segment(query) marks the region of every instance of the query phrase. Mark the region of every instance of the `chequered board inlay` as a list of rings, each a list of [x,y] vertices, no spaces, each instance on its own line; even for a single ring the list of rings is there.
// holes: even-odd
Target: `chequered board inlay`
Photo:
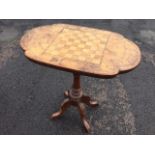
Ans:
[[[106,39],[101,36],[104,35],[100,33],[96,34],[89,32],[83,32],[76,30],[64,29],[62,33],[57,37],[48,49],[43,52],[43,54],[48,54],[52,53],[52,56],[59,57],[61,57],[63,54],[63,58],[69,58],[69,59],[93,63],[99,65],[101,61],[101,57],[102,57],[106,42],[108,38],[108,36]]]

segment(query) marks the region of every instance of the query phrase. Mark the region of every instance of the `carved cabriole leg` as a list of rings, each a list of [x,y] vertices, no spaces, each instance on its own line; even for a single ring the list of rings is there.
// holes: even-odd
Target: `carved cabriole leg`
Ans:
[[[83,95],[81,98],[81,102],[82,102],[89,106],[94,107],[98,106],[98,105],[97,101],[93,100],[88,96]]]
[[[69,108],[71,104],[72,106],[72,101],[69,99],[65,99],[61,105],[61,106],[59,111],[52,114],[51,117],[52,118],[57,118],[61,116],[62,114],[63,116],[63,114],[67,109],[68,108]]]
[[[86,116],[85,108],[83,104],[81,103],[79,103],[78,106],[77,106],[79,111],[82,122],[86,131],[89,132],[90,132],[90,128],[91,129],[87,119]]]
[[[84,104],[94,107],[94,106],[98,105],[96,101],[90,100],[92,99],[88,96],[83,95],[83,93],[81,89],[80,82],[80,75],[78,74],[73,74],[73,84],[71,89],[67,91],[64,92],[64,96],[67,97],[63,102],[61,106],[59,111],[54,113],[55,114],[52,114],[51,118],[57,118],[63,114],[67,109],[69,107],[72,105],[77,107],[80,114],[81,119],[84,127],[87,132],[91,131],[90,130],[90,126],[87,120],[86,115]]]

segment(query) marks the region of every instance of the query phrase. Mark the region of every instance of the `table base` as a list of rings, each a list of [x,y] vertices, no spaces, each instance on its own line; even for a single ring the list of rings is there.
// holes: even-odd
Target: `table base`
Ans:
[[[62,103],[60,108],[59,111],[56,112],[51,115],[51,119],[57,118],[63,115],[66,110],[71,106],[73,106],[77,107],[78,111],[79,111],[82,122],[84,127],[86,131],[86,132],[90,132],[91,126],[90,128],[89,120],[88,122],[85,109],[85,105],[91,106],[92,107],[96,107],[98,105],[97,101],[93,100],[88,96],[84,95],[80,86],[80,75],[78,74],[73,74],[73,85],[71,89],[67,91],[65,91],[64,96],[66,97]]]

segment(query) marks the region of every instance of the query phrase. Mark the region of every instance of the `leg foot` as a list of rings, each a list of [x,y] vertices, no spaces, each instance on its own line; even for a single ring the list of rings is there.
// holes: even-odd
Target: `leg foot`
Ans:
[[[62,114],[63,116],[63,114],[71,104],[71,101],[69,99],[65,99],[61,105],[60,110],[59,111],[54,113],[51,115],[51,119],[57,118],[61,116]]]
[[[91,128],[90,127],[90,126],[86,117],[85,109],[83,104],[81,103],[79,103],[78,106],[77,106],[79,111],[82,122],[87,133],[88,132],[89,133]]]
[[[66,90],[64,93],[64,97],[69,97],[69,90]]]
[[[88,96],[83,95],[81,98],[81,102],[82,102],[88,105],[89,106],[95,107],[99,105],[97,102],[98,101],[93,100]]]

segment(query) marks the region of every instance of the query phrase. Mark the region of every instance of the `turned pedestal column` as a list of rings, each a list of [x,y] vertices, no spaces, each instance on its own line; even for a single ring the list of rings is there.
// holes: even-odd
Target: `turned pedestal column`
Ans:
[[[92,100],[89,96],[85,96],[83,93],[82,88],[81,90],[80,79],[80,75],[78,74],[73,74],[73,84],[70,90],[66,91],[65,92],[64,94],[66,98],[64,100],[62,103],[60,108],[59,111],[52,114],[51,116],[52,120],[53,118],[57,118],[61,116],[67,109],[68,108],[71,106],[76,106],[80,114],[82,122],[86,131],[89,132],[90,130],[90,126],[86,116],[85,108],[85,104],[89,106],[90,106],[94,107],[98,105],[96,101]]]

